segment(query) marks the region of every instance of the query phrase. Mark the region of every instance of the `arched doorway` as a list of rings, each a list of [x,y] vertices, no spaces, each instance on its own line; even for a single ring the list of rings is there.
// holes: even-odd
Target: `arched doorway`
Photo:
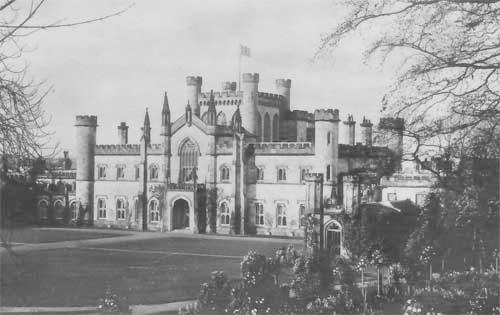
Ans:
[[[189,227],[189,205],[187,201],[183,199],[179,199],[174,202],[173,208],[173,212],[172,221],[173,229],[184,229]]]
[[[325,237],[325,244],[327,249],[331,256],[341,256],[342,240],[342,227],[336,220],[332,220],[326,224],[324,229]]]

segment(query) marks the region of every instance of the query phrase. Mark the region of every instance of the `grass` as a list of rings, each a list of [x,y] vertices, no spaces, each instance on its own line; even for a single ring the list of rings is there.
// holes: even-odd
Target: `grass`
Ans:
[[[173,237],[129,242],[119,242],[87,248],[68,248],[16,253],[12,255],[4,252],[0,255],[1,272],[0,289],[0,305],[5,306],[89,306],[96,305],[98,298],[103,295],[107,286],[111,286],[117,293],[128,297],[130,304],[156,304],[196,298],[202,282],[207,281],[214,270],[224,270],[231,280],[240,279],[240,265],[241,257],[252,249],[271,256],[278,247],[287,245],[286,239],[281,243],[246,240],[195,239],[191,238]]]
[[[63,229],[44,229],[29,227],[20,227],[18,228],[2,229],[2,240],[15,243],[24,243],[35,244],[56,242],[65,241],[80,240],[115,237],[127,235],[127,233],[120,234],[118,233],[94,232]]]

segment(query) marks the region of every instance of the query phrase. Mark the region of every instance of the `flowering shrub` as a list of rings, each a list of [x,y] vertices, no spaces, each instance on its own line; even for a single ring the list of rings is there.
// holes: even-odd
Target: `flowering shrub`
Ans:
[[[198,297],[197,303],[197,307],[202,310],[206,313],[211,313],[218,314],[223,313],[226,307],[230,300],[230,296],[231,288],[229,284],[228,280],[224,272],[220,271],[213,271],[209,281],[202,284],[200,293]]]
[[[113,293],[112,288],[108,287],[105,292],[104,297],[100,298],[98,304],[98,310],[101,315],[106,314],[131,314],[130,308],[126,298]]]

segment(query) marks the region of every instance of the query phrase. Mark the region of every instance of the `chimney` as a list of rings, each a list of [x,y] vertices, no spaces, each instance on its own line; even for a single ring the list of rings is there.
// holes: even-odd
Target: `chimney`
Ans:
[[[362,140],[364,145],[368,146],[372,146],[372,127],[373,125],[370,120],[368,120],[364,117],[363,116],[363,120],[362,124],[360,124],[361,129],[362,127]]]
[[[118,132],[119,144],[123,145],[128,144],[128,127],[125,122],[121,122],[119,126],[118,127]]]
[[[346,143],[353,146],[354,144],[355,146],[355,126],[356,122],[353,120],[353,116],[352,115],[348,115],[348,120],[343,122],[346,127],[345,126],[346,132]]]

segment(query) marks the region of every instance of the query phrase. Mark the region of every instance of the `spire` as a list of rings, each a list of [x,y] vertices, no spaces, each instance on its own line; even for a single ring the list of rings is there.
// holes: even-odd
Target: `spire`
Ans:
[[[186,121],[189,127],[191,125],[192,121],[192,112],[191,107],[189,103],[189,100],[186,107],[186,111],[185,113],[186,117]]]
[[[216,111],[214,97],[213,91],[212,89],[210,93],[210,97],[209,106],[207,112],[207,121],[208,125],[216,125]]]
[[[164,101],[162,111],[162,126],[168,126],[170,123],[170,111],[168,101],[167,92],[165,92],[164,97]]]
[[[148,108],[146,108],[146,112],[144,122],[144,127],[150,127],[150,120],[148,112]]]
[[[144,125],[142,129],[143,133],[143,137],[144,141],[148,144],[150,143],[150,130],[151,132],[150,124],[150,120],[148,112],[148,110],[146,107],[146,112],[144,120]]]

